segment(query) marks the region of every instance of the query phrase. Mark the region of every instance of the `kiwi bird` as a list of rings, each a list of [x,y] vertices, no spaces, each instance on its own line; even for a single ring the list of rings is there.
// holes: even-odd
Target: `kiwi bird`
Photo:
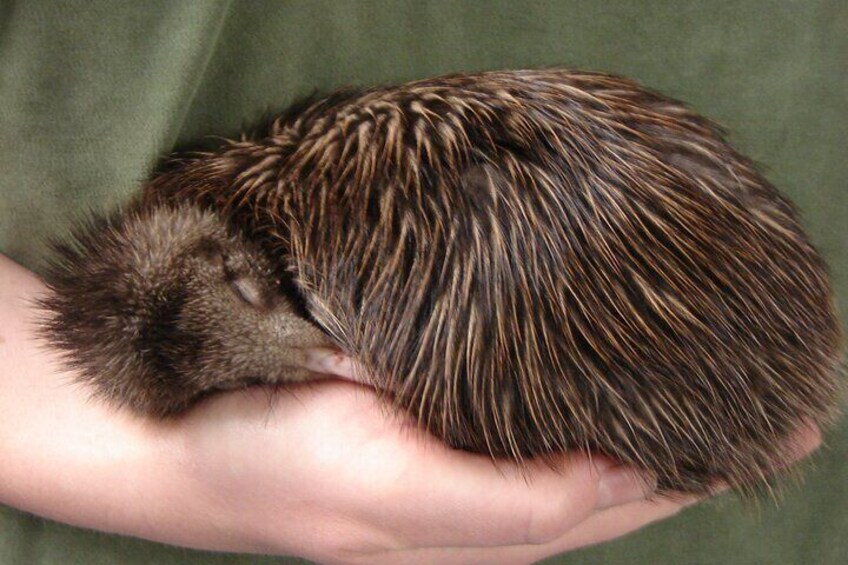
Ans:
[[[518,460],[574,449],[603,453],[656,475],[660,491],[707,492],[719,482],[745,490],[763,482],[787,457],[786,439],[803,422],[828,423],[836,413],[842,339],[824,263],[801,228],[795,208],[726,139],[719,127],[677,102],[626,79],[599,73],[547,70],[452,75],[397,86],[345,91],[291,109],[264,130],[211,151],[178,157],[143,186],[139,210],[191,205],[236,225],[278,276],[288,277],[305,314],[331,343],[355,359],[368,379],[389,401],[452,446]],[[233,361],[214,344],[173,355],[164,335],[140,367],[128,367],[123,377],[142,384],[144,400],[126,402],[127,387],[100,366],[109,328],[97,318],[76,315],[53,326],[53,336],[75,331],[87,339],[57,340],[89,369],[90,381],[120,402],[153,413],[191,406],[181,387],[158,374],[158,356],[186,357],[204,373],[229,372]],[[112,252],[66,263],[61,273],[82,269],[87,284],[115,284],[88,276],[89,266]],[[253,334],[256,318],[246,318],[228,328],[239,335]],[[171,326],[183,314],[167,297],[162,314]],[[129,343],[121,345],[120,357],[137,358]],[[282,339],[270,331],[265,352]],[[202,332],[204,324],[186,323],[186,332]],[[137,231],[128,238],[140,245],[147,235]],[[87,301],[85,311],[98,312],[100,302]],[[220,277],[199,271],[187,280]],[[72,297],[78,291],[51,283]],[[236,370],[228,383],[245,377]]]

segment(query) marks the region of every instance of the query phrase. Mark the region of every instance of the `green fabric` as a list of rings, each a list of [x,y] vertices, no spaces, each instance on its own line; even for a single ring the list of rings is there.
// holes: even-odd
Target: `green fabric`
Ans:
[[[149,172],[156,159],[178,144],[211,134],[234,134],[242,125],[305,94],[348,84],[368,85],[476,69],[561,66],[610,71],[626,75],[683,100],[728,127],[738,147],[767,166],[768,177],[800,206],[811,234],[830,263],[844,319],[848,302],[848,213],[846,139],[848,120],[848,4],[843,0],[700,2],[696,0],[643,1],[455,2],[169,2],[0,2],[0,250],[37,270],[42,263],[47,237],[59,235],[87,209],[108,207],[122,201]],[[829,438],[803,486],[792,490],[778,509],[767,503],[758,511],[730,499],[696,508],[614,543],[550,560],[577,564],[780,563],[843,564],[848,558],[848,424],[844,423]],[[91,533],[37,519],[10,509],[0,509],[0,564],[105,563],[258,563],[256,557],[214,556],[139,541]]]

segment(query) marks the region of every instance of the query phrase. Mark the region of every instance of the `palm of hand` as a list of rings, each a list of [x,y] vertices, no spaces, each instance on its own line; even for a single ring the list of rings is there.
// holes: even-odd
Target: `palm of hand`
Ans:
[[[324,561],[352,562],[445,561],[523,562],[611,538],[673,513],[692,500],[643,500],[651,489],[632,470],[614,467],[608,459],[566,455],[557,470],[533,463],[523,475],[514,464],[494,464],[485,457],[453,450],[417,429],[410,419],[389,412],[369,389],[333,380],[315,385],[294,386],[270,397],[262,388],[216,397],[200,406],[183,422],[185,452],[204,491],[215,493],[235,521],[226,528],[236,528],[240,539],[253,539],[254,551],[305,555]]]

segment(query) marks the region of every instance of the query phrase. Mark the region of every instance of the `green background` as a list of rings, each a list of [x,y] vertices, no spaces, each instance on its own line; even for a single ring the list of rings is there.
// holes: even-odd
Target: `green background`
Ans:
[[[764,165],[768,177],[798,204],[813,238],[830,263],[843,318],[848,297],[848,28],[848,2],[837,0],[721,2],[688,1],[402,2],[305,1],[301,2],[13,2],[0,0],[0,250],[35,270],[42,264],[47,237],[60,234],[86,210],[114,206],[136,189],[159,157],[175,146],[210,134],[231,135],[269,111],[280,109],[297,97],[350,84],[365,85],[396,82],[448,72],[501,68],[563,66],[622,73],[693,105],[697,110],[727,126],[737,147]],[[827,437],[827,448],[816,456],[804,486],[792,489],[780,507],[768,504],[753,510],[729,498],[697,507],[619,541],[550,560],[574,564],[789,563],[841,564],[848,558],[848,423]],[[262,558],[211,555],[77,530],[0,507],[0,564],[265,563]]]

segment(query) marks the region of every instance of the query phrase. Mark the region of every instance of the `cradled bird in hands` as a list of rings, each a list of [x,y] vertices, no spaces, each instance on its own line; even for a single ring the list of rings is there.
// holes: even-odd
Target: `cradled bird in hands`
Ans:
[[[55,293],[45,303],[52,313],[46,332],[100,395],[120,405],[157,417],[176,415],[210,392],[261,382],[281,383],[318,377],[305,368],[308,348],[334,347],[355,359],[362,377],[431,432],[456,447],[519,460],[576,448],[599,452],[656,475],[660,491],[708,492],[718,482],[749,491],[782,465],[791,433],[806,422],[827,424],[836,412],[841,337],[825,266],[802,229],[793,206],[727,142],[719,128],[681,104],[626,79],[598,73],[550,70],[458,74],[391,87],[341,92],[290,110],[262,133],[179,159],[144,185],[140,199],[118,216],[80,228],[74,244],[62,246],[48,280]]]

